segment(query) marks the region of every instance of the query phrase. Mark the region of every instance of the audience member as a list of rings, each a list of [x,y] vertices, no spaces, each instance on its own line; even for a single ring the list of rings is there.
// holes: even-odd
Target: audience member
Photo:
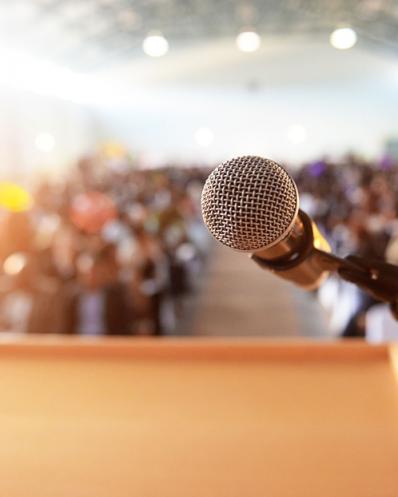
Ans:
[[[204,264],[208,245],[202,241],[209,238],[200,219],[199,193],[208,171],[198,167],[184,168],[167,167],[159,169],[142,170],[126,158],[116,161],[96,156],[82,158],[74,169],[58,182],[44,181],[37,186],[32,209],[18,213],[0,213],[3,239],[0,255],[3,271],[0,275],[0,329],[25,332],[64,333],[87,335],[126,335],[145,334],[158,335],[175,332],[179,318],[183,316],[183,297],[191,291],[199,267]],[[7,273],[6,259],[21,252],[28,261],[18,274],[12,269],[12,274]]]
[[[294,174],[300,194],[302,208],[308,211],[323,231],[330,242],[333,250],[337,255],[344,256],[351,254],[373,259],[384,259],[387,247],[394,254],[394,239],[398,231],[397,211],[398,207],[398,167],[393,167],[390,160],[388,169],[383,165],[387,162],[370,163],[351,155],[337,162],[325,159],[305,165]],[[330,278],[320,292],[321,301],[327,305],[334,332],[347,337],[365,337],[365,313],[377,302],[349,283]]]

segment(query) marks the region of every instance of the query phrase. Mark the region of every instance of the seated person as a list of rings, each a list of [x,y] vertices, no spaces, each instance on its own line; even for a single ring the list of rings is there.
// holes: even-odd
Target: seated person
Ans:
[[[9,256],[4,263],[5,270],[0,279],[0,330],[5,331],[40,334],[47,333],[60,333],[62,329],[62,318],[64,301],[62,287],[57,280],[41,273],[38,266],[38,257],[34,255],[25,253],[16,253]]]
[[[118,281],[117,272],[112,251],[105,249],[95,256],[84,254],[77,259],[77,285],[72,290],[67,301],[65,312],[65,333],[79,334],[92,336],[101,335],[129,335],[132,331],[132,324],[130,307],[127,300],[127,295],[124,285]]]

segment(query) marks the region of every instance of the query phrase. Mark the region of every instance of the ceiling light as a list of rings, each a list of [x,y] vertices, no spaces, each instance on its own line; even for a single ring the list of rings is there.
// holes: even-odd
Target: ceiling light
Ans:
[[[47,133],[43,132],[38,134],[35,139],[35,145],[37,149],[38,150],[42,152],[48,153],[52,151],[54,148],[55,144],[55,140],[53,136],[49,133]]]
[[[196,131],[194,135],[195,140],[198,145],[204,148],[205,148],[211,145],[211,144],[214,140],[214,135],[213,131],[209,128],[205,127],[201,127],[196,130]]]
[[[239,49],[244,52],[253,52],[257,50],[260,46],[261,42],[261,38],[256,32],[252,31],[244,31],[239,34],[236,39],[236,43]]]
[[[307,136],[307,131],[305,127],[301,125],[297,124],[289,127],[287,133],[288,138],[290,142],[294,144],[298,144],[302,143],[306,140]]]
[[[356,32],[352,29],[347,27],[345,28],[340,28],[333,31],[330,36],[330,43],[333,47],[337,49],[344,50],[351,48],[356,44],[357,38]]]
[[[169,49],[169,45],[167,39],[158,33],[157,35],[149,35],[145,38],[142,46],[144,51],[148,56],[155,57],[160,57],[166,54]]]

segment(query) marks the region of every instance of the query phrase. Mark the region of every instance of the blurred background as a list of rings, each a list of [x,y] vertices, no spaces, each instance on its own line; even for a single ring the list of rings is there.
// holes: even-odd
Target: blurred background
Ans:
[[[309,294],[260,270],[244,255],[223,248],[210,239],[200,215],[200,194],[205,179],[215,165],[236,155],[258,155],[274,159],[287,167],[299,185],[301,207],[315,219],[338,255],[357,254],[398,263],[398,41],[398,2],[394,0],[282,0],[278,2],[267,0],[15,0],[0,3],[0,226],[0,329],[5,333],[64,333],[86,335],[202,335],[364,337],[373,342],[398,336],[398,328],[386,308],[333,276],[315,293]]]

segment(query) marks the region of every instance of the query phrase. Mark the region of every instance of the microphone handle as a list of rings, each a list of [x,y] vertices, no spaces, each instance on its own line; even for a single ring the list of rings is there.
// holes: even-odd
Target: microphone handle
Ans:
[[[311,253],[307,255],[305,259],[299,261],[293,266],[289,264],[289,267],[283,267],[279,264],[275,264],[259,257],[254,254],[251,255],[251,259],[262,268],[272,272],[279,277],[295,284],[308,291],[316,290],[324,281],[328,277],[330,269],[324,267],[323,264],[325,260],[322,255],[328,255],[327,253],[314,249]],[[332,265],[328,259],[327,263],[329,268]]]
[[[330,271],[337,271],[341,269],[348,269],[352,270],[356,268],[351,262],[336,256],[330,252],[330,246],[320,233],[316,225],[306,213],[300,210],[299,213],[300,231],[299,236],[296,236],[294,249],[286,255],[282,255],[275,259],[270,259],[262,257],[255,253],[250,256],[259,266],[272,272],[278,276],[291,282],[309,291],[317,289],[329,275]]]
[[[299,236],[294,239],[295,245],[292,251],[275,259],[266,259],[255,253],[250,256],[259,266],[272,272],[278,276],[291,282],[307,290],[316,290],[328,276],[330,272],[338,272],[342,278],[356,285],[376,299],[395,305],[393,312],[398,320],[398,267],[382,261],[376,261],[354,256],[346,258],[341,258],[331,253],[329,245],[319,232],[317,227],[305,212],[299,210],[299,218],[301,223]]]
[[[265,257],[265,254],[269,255],[270,250],[255,253],[250,256],[259,266],[272,272],[278,276],[291,282],[309,291],[317,289],[329,274],[331,263],[330,259],[324,260],[331,248],[328,243],[319,232],[317,227],[306,213],[300,210],[299,212],[298,221],[294,227],[298,230],[293,236],[289,235],[286,240],[290,243],[290,251],[286,242],[279,250],[279,257],[271,258]]]
[[[305,260],[300,262],[295,266],[284,269],[280,267],[270,267],[270,263],[253,255],[252,259],[260,266],[273,272],[283,278],[299,285],[305,289],[310,290],[316,290],[331,272],[336,272],[347,281],[354,284],[376,299],[389,304],[393,317],[398,321],[398,266],[379,261],[370,260],[362,257],[352,256],[341,258],[333,254],[314,247],[310,254],[308,254]],[[349,278],[342,276],[347,273]]]

